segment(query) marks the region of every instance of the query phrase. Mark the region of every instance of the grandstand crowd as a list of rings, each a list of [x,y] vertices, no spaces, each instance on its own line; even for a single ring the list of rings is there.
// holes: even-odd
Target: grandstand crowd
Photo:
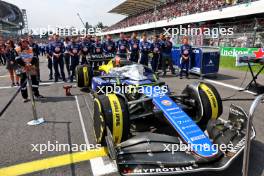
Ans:
[[[171,20],[175,18],[192,14],[204,12],[214,10],[222,10],[223,8],[243,3],[247,3],[256,0],[179,0],[167,0],[166,3],[159,6],[155,9],[155,8],[150,9],[140,13],[129,16],[117,23],[111,26],[107,29],[108,31],[138,25],[145,24],[157,21],[166,20],[170,21]]]

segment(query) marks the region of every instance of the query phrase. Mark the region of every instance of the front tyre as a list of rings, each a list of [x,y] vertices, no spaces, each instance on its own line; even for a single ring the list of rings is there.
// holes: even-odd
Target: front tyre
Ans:
[[[96,142],[104,146],[106,145],[105,141],[106,133],[106,128],[107,126],[110,130],[112,134],[114,142],[114,144],[118,144],[125,140],[129,139],[128,138],[130,128],[129,121],[129,115],[127,105],[124,98],[120,97],[115,94],[109,94],[107,95],[99,95],[97,99],[96,97],[94,100],[94,131],[96,139]]]
[[[216,119],[222,115],[223,109],[222,101],[220,96],[218,92],[214,86],[208,83],[204,83],[202,82],[195,86],[189,85],[188,85],[184,91],[183,92],[183,93],[188,95],[190,99],[194,99],[195,101],[195,105],[192,110],[189,114],[197,124],[202,130],[205,130],[210,119]]]

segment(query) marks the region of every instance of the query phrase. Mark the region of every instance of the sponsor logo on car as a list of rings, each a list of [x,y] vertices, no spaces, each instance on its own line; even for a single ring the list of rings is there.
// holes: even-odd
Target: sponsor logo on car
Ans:
[[[168,100],[163,100],[161,103],[165,106],[171,106],[172,104],[172,102]]]

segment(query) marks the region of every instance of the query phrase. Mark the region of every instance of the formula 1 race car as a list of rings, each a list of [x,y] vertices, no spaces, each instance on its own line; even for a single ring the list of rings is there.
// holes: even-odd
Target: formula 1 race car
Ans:
[[[138,64],[128,62],[121,67],[115,67],[111,65],[112,59],[109,63],[102,65],[99,69],[103,74],[91,78],[89,84],[92,93],[94,97],[94,131],[97,143],[107,147],[109,152],[110,157],[116,164],[121,175],[174,175],[186,173],[206,171],[218,171],[227,168],[242,152],[245,146],[246,126],[248,117],[243,109],[231,104],[229,116],[227,121],[219,118],[222,114],[223,110],[222,100],[218,92],[211,84],[200,82],[187,85],[181,94],[177,95],[170,91],[167,85],[159,80],[157,76],[148,68]],[[255,138],[255,132],[253,126],[252,131],[251,139]]]

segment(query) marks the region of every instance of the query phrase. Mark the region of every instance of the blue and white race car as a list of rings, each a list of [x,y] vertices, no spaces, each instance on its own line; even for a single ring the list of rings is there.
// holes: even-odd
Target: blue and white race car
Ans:
[[[246,131],[247,115],[243,109],[235,105],[231,105],[228,120],[224,121],[220,117],[223,111],[223,107],[221,98],[218,92],[211,84],[200,82],[187,85],[181,94],[177,95],[170,91],[168,87],[165,83],[160,81],[156,74],[149,69],[141,65],[127,62],[121,66],[115,64],[116,60],[111,60],[108,64],[102,65],[97,69],[101,71],[101,75],[90,77],[89,85],[94,98],[94,131],[97,143],[107,146],[111,159],[115,160],[118,168],[121,175],[173,175],[196,172],[207,171],[219,171],[227,168],[242,152],[244,148]],[[251,139],[255,138],[255,132],[252,127],[252,134]]]

